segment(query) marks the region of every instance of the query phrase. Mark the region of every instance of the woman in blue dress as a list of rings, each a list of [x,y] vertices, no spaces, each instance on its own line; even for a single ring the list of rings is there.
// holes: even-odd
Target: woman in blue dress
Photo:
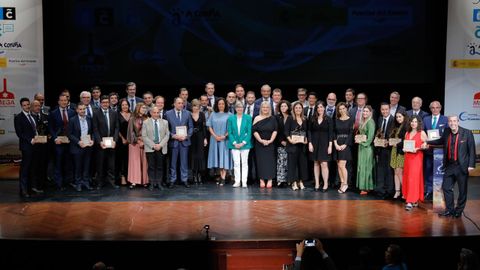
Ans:
[[[220,180],[216,183],[222,186],[225,184],[226,171],[231,169],[232,167],[231,155],[227,145],[227,136],[228,138],[227,123],[228,119],[231,114],[226,111],[226,102],[224,98],[218,98],[214,106],[214,111],[208,119],[206,124],[211,135],[210,138],[210,145],[208,155],[208,162],[207,167],[210,169],[218,169],[220,174]]]

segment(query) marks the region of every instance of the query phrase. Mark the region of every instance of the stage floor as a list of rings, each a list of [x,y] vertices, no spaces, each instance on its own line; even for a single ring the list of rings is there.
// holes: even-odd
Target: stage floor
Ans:
[[[295,192],[289,189],[233,188],[229,185],[219,187],[212,183],[199,186],[193,186],[189,189],[180,186],[162,191],[151,191],[141,188],[130,190],[124,187],[117,190],[106,188],[100,191],[75,192],[73,189],[62,192],[47,192],[46,195],[24,200],[18,197],[18,181],[0,181],[0,239],[80,240],[138,240],[157,241],[202,240],[206,238],[205,224],[210,226],[209,235],[213,241],[261,241],[296,240],[308,237],[331,238],[371,238],[476,236],[480,235],[480,230],[476,224],[480,224],[480,177],[470,177],[469,182],[469,193],[464,217],[456,219],[439,217],[433,212],[431,203],[423,203],[409,212],[404,210],[404,204],[399,201],[382,200],[349,192],[342,194],[330,189],[327,193],[315,192],[310,188]]]

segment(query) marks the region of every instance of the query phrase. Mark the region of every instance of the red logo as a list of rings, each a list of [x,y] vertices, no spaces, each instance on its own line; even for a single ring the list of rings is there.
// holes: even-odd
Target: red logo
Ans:
[[[478,92],[474,94],[473,101],[473,107],[476,108],[480,108],[480,92]]]
[[[0,107],[14,107],[15,105],[15,95],[7,90],[7,82],[6,78],[4,78],[3,83],[3,90],[4,91],[0,92]]]

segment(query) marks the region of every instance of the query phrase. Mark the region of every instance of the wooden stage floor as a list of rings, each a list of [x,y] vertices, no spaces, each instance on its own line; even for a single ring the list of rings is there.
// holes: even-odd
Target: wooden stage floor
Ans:
[[[361,197],[357,194],[351,193],[341,196],[334,190],[330,190],[325,194],[308,190],[297,192],[285,189],[277,189],[262,191],[255,186],[240,190],[227,186],[220,188],[212,184],[186,189],[177,186],[174,190],[155,191],[157,199],[147,190],[137,190],[131,191],[126,189],[94,191],[87,193],[77,193],[73,191],[49,194],[44,197],[23,201],[17,198],[15,182],[0,181],[0,239],[81,240],[126,240],[157,241],[202,240],[207,236],[203,225],[210,225],[209,235],[211,240],[224,241],[270,241],[303,239],[307,237],[332,238],[376,238],[478,236],[480,231],[476,224],[480,224],[480,177],[470,178],[469,189],[469,198],[465,212],[466,216],[456,219],[439,217],[433,212],[431,203],[424,203],[410,212],[404,211],[404,203],[397,201],[379,200],[372,197]],[[217,194],[211,196],[202,194]]]

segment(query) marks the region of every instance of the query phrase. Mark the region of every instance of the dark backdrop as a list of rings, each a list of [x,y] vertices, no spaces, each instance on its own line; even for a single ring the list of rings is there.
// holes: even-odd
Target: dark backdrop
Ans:
[[[439,99],[443,104],[447,6],[447,0],[431,2],[426,0],[360,1],[261,1],[162,1],[158,0],[118,1],[71,0],[67,1],[44,1],[45,55],[45,90],[49,104],[55,104],[58,93],[64,88],[71,89],[73,101],[77,101],[78,93],[98,84],[105,93],[116,91],[124,96],[125,82],[136,81],[138,95],[147,90],[172,98],[180,87],[186,86],[190,91],[190,97],[197,97],[204,92],[204,84],[209,81],[216,83],[216,95],[224,95],[237,83],[243,83],[247,90],[255,90],[258,96],[260,86],[265,83],[283,90],[285,99],[295,100],[298,86],[317,92],[323,100],[329,92],[336,92],[339,100],[343,100],[345,88],[351,87],[368,94],[371,104],[375,105],[387,100],[390,92],[394,90],[401,92],[401,104],[410,107],[410,99],[416,95],[423,97],[425,110],[431,100]]]

